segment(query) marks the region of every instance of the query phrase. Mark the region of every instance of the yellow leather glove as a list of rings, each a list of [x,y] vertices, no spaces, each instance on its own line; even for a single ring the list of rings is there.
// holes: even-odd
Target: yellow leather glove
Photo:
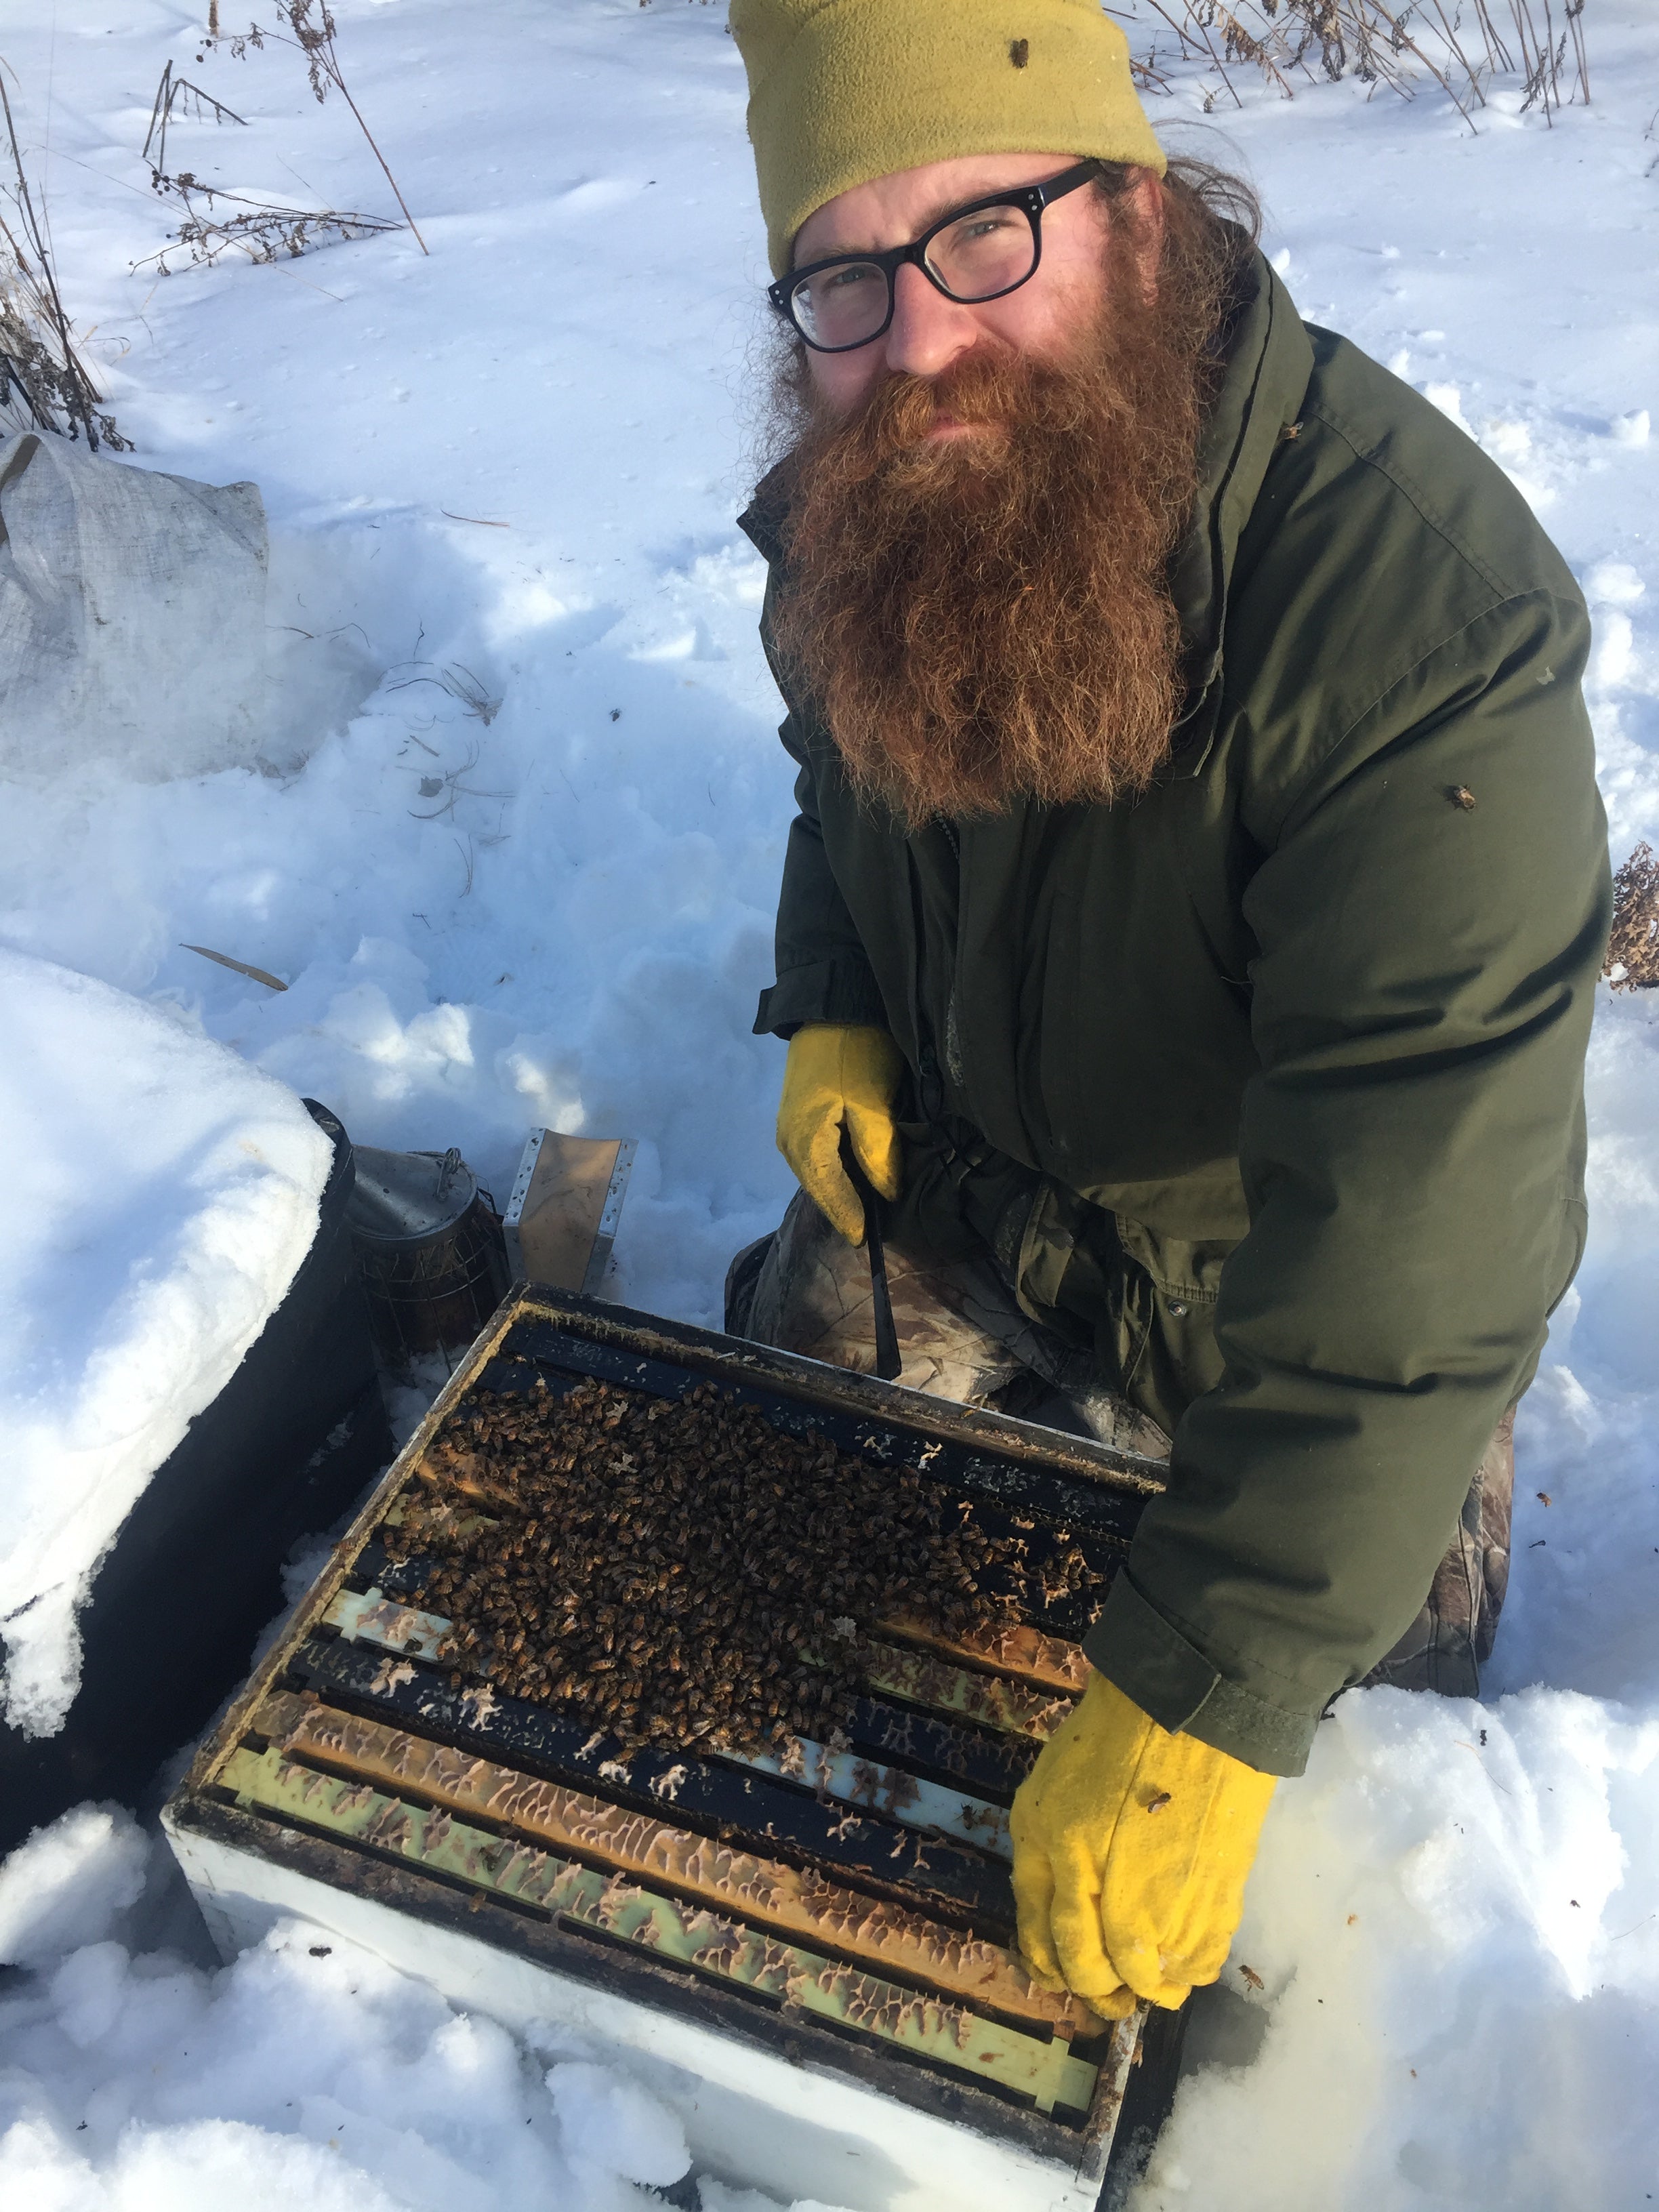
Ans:
[[[904,1064],[890,1032],[876,1026],[815,1024],[799,1029],[789,1042],[777,1123],[777,1144],[803,1188],[838,1231],[855,1246],[864,1241],[864,1207],[838,1157],[842,1125],[849,1131],[855,1158],[875,1189],[886,1199],[897,1198],[901,1180],[900,1146],[892,1111]]]
[[[1193,1986],[1217,1980],[1242,1913],[1243,1892],[1276,1779],[1187,1735],[1165,1732],[1105,1677],[1092,1674],[1073,1712],[1048,1743],[1013,1802],[1011,1818],[1019,1948],[1036,1980],[1050,1990],[1068,1989],[1107,2018],[1124,2017],[1138,1997],[1168,2008],[1180,2005]]]

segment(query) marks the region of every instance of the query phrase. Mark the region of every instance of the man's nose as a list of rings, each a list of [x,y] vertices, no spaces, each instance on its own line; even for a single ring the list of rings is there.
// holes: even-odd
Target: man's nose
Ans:
[[[894,313],[885,341],[885,360],[888,369],[921,376],[935,376],[975,344],[980,331],[972,309],[947,299],[913,264],[902,264],[895,277]]]

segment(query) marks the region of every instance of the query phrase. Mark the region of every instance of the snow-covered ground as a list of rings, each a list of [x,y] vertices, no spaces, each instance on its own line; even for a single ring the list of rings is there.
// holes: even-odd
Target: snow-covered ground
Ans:
[[[332,1146],[292,1092],[162,1006],[0,945],[0,1152],[11,1164],[0,1319],[0,1607],[5,1721],[33,1736],[60,1727],[80,1681],[77,1614],[95,1567],[147,1481],[231,1376],[289,1285],[315,1237]]]
[[[249,120],[174,125],[170,165],[275,201],[386,210],[386,182],[337,100],[318,109],[291,50],[198,59],[199,21],[163,0],[0,0],[0,42],[73,312],[141,465],[263,489],[276,555],[269,770],[141,782],[115,760],[8,787],[0,819],[1,942],[137,994],[332,1108],[364,1142],[461,1147],[499,1193],[531,1123],[641,1139],[612,1289],[640,1306],[711,1320],[729,1252],[775,1220],[788,1187],[770,1139],[781,1051],[748,1031],[769,950],[790,782],[754,629],[760,567],[736,528],[764,275],[736,54],[720,7],[672,1],[353,1],[339,9],[341,58],[432,251],[399,234],[266,266],[132,272],[168,228],[138,155],[164,60]],[[1591,1055],[1592,1243],[1520,1423],[1515,1577],[1487,1702],[1479,1707],[1376,1693],[1346,1699],[1271,1816],[1224,1996],[1214,1997],[1138,2212],[1550,2211],[1659,2202],[1659,1006],[1607,994]],[[118,2212],[222,2203],[608,2208],[673,2176],[672,2128],[616,2074],[510,2041],[366,1960],[294,1935],[219,1971],[190,1951],[189,1924],[124,1820],[82,1814],[0,1872],[0,2201]],[[1267,247],[1309,318],[1341,329],[1458,416],[1524,487],[1583,580],[1597,619],[1590,690],[1617,860],[1659,826],[1659,20],[1638,0],[1599,0],[1585,16],[1595,101],[1546,127],[1498,86],[1472,137],[1442,98],[1310,83],[1288,104],[1235,72],[1243,106],[1195,70],[1152,110],[1170,143],[1249,168],[1268,203]],[[179,948],[205,944],[282,975],[281,996]]]

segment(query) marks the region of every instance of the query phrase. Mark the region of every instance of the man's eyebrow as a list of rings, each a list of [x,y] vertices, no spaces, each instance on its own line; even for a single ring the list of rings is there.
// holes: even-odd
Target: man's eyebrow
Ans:
[[[908,239],[894,241],[895,246],[911,244],[950,216],[1005,197],[1012,198],[1030,187],[1029,179],[962,198],[952,196],[936,200],[925,213]],[[850,258],[893,250],[866,241],[838,245],[814,252],[811,256],[794,264],[798,267],[831,258]]]

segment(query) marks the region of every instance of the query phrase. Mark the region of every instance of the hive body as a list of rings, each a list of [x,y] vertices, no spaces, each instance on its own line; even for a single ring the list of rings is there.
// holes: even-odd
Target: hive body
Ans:
[[[516,2028],[553,2021],[627,2059],[682,2116],[700,2174],[872,2212],[1088,2212],[1128,2144],[1162,2117],[1176,2054],[1164,2021],[1109,2023],[1030,1983],[1015,1951],[1006,1811],[1014,1789],[1085,1678],[1078,1643],[1158,1473],[1121,1455],[789,1357],[530,1286],[515,1293],[469,1354],[166,1811],[173,1844],[222,1942],[244,1942],[283,1912],[302,1912]],[[744,1600],[695,1646],[697,1666],[738,1665],[759,1692],[735,1698],[688,1685],[685,1610],[627,1613],[633,1674],[624,1692],[593,1662],[609,1652],[579,1606],[546,1597],[567,1583],[544,1486],[515,1475],[516,1437],[544,1459],[570,1433],[565,1404],[594,1433],[703,1439],[730,1432],[782,1483],[776,1516],[748,1508]],[[788,1543],[821,1470],[882,1506],[872,1466],[908,1498],[906,1571],[848,1579],[859,1619],[815,1615],[811,1593],[781,1589],[754,1547]],[[517,1561],[519,1610],[502,1603],[496,1553]],[[684,1547],[665,1516],[661,1589]],[[659,1495],[673,1490],[672,1444],[653,1466]]]

